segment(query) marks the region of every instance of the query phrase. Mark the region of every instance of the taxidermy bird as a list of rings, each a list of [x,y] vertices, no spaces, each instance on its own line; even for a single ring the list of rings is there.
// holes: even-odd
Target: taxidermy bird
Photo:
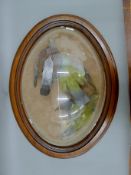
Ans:
[[[47,48],[46,48],[42,51],[41,55],[37,61],[38,61],[34,66],[34,87],[36,87],[38,78],[41,76],[41,83],[40,94],[44,96],[48,96],[50,94],[52,85],[54,81],[58,81],[60,90],[60,94],[58,94],[59,104],[59,106],[54,110],[59,110],[64,111],[64,114],[67,114],[62,118],[69,118],[74,121],[72,122],[67,122],[67,130],[66,128],[63,134],[66,135],[70,134],[73,131],[79,130],[85,123],[90,117],[94,110],[95,109],[98,98],[98,94],[96,89],[90,76],[84,67],[84,66],[81,61],[77,58],[73,58],[68,55],[65,54],[60,52],[56,47],[55,42],[54,40],[49,40],[49,44]]]

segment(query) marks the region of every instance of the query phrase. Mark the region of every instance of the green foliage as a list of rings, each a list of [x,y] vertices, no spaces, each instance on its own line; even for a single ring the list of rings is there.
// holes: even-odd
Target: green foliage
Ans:
[[[60,77],[59,81],[60,79],[60,85],[63,92],[72,91],[80,91],[80,84],[81,86],[85,84],[86,81],[85,76],[84,74],[83,74],[72,66],[65,66],[64,69],[64,71],[69,72],[69,75],[61,77]]]
[[[85,79],[85,74],[76,69],[72,66],[65,66],[64,69],[64,71],[66,71],[70,73],[66,76],[60,77],[59,82],[60,80],[60,86],[63,92],[67,93],[72,91],[77,92],[81,91],[81,86],[83,86],[87,84],[88,83],[86,77]],[[98,97],[97,93],[96,92],[91,96],[90,97],[90,101],[83,107],[82,112],[81,112],[79,117],[75,119],[69,124],[67,130],[69,131],[66,133],[70,134],[70,132],[75,131],[77,131],[83,127],[89,120],[92,114],[93,113],[97,103]],[[71,107],[71,111],[79,110],[80,106],[77,105],[73,103]]]
[[[95,95],[91,97],[90,101],[86,104],[80,117],[76,119],[73,125],[71,126],[76,130],[78,130],[83,127],[86,122],[89,121],[90,118],[92,114],[93,113],[96,106],[97,101],[98,99],[98,95]]]

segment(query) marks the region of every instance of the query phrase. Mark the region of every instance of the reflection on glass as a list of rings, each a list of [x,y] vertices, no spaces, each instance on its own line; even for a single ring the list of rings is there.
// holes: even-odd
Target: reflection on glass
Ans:
[[[57,111],[56,110],[60,111],[58,112],[60,119],[64,120],[64,124],[63,131],[61,134],[62,137],[70,135],[83,127],[83,126],[88,119],[91,115],[94,110],[98,98],[98,94],[90,76],[81,61],[77,58],[72,58],[68,55],[62,53],[56,48],[55,44],[55,40],[50,39],[49,42],[48,47],[44,49],[44,53],[43,57],[39,57],[38,61],[34,67],[34,85],[36,88],[38,76],[42,75],[40,91],[40,94],[44,96],[48,96],[49,95],[51,90],[52,90],[52,84],[56,82],[57,82],[58,94],[57,100],[58,102],[56,109],[53,110]],[[86,90],[88,89],[85,87],[90,87],[90,89]],[[41,67],[42,69],[39,68]]]
[[[26,109],[28,118],[34,128],[41,137],[50,143],[57,145],[64,146],[73,144],[79,141],[86,136],[96,123],[98,117],[101,112],[103,106],[103,102],[105,97],[105,83],[104,72],[100,62],[99,57],[90,42],[86,38],[83,34],[74,29],[66,27],[61,27],[59,28],[53,29],[48,32],[34,45],[34,49],[30,53],[24,68],[22,82],[22,92],[24,105]],[[32,79],[32,83],[30,83],[29,79]]]

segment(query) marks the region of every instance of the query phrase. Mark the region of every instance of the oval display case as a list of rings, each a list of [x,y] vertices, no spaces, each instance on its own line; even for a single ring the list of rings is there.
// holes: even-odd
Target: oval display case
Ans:
[[[118,96],[118,79],[116,66],[111,52],[107,44],[101,35],[94,26],[87,21],[77,16],[69,15],[54,15],[42,21],[32,28],[32,29],[26,36],[18,49],[13,62],[10,77],[10,98],[15,117],[22,131],[29,141],[38,149],[48,155],[61,158],[67,158],[77,156],[89,150],[101,137],[108,127],[113,117],[116,107]]]

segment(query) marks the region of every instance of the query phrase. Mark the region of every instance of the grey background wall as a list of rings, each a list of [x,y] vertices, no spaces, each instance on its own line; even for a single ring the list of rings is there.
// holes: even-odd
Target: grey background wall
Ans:
[[[39,0],[35,1],[27,0],[0,0],[0,175],[38,175],[42,174],[47,175],[51,175],[55,174],[60,175],[82,175],[86,174],[93,175],[128,175],[128,157],[130,140],[129,131],[130,133],[129,116],[128,82],[127,62],[126,56],[124,32],[124,28],[122,6],[122,0],[68,0],[64,1],[60,0]],[[78,15],[92,22],[99,30],[103,35],[112,49],[118,69],[120,88],[119,99],[115,117],[110,127],[107,132],[97,145],[91,149],[88,153],[76,158],[64,160],[51,158],[43,154],[34,148],[25,138],[19,128],[14,118],[10,104],[8,90],[8,83],[11,64],[15,53],[21,41],[26,34],[37,22],[50,15],[57,14],[60,13],[69,13]]]

